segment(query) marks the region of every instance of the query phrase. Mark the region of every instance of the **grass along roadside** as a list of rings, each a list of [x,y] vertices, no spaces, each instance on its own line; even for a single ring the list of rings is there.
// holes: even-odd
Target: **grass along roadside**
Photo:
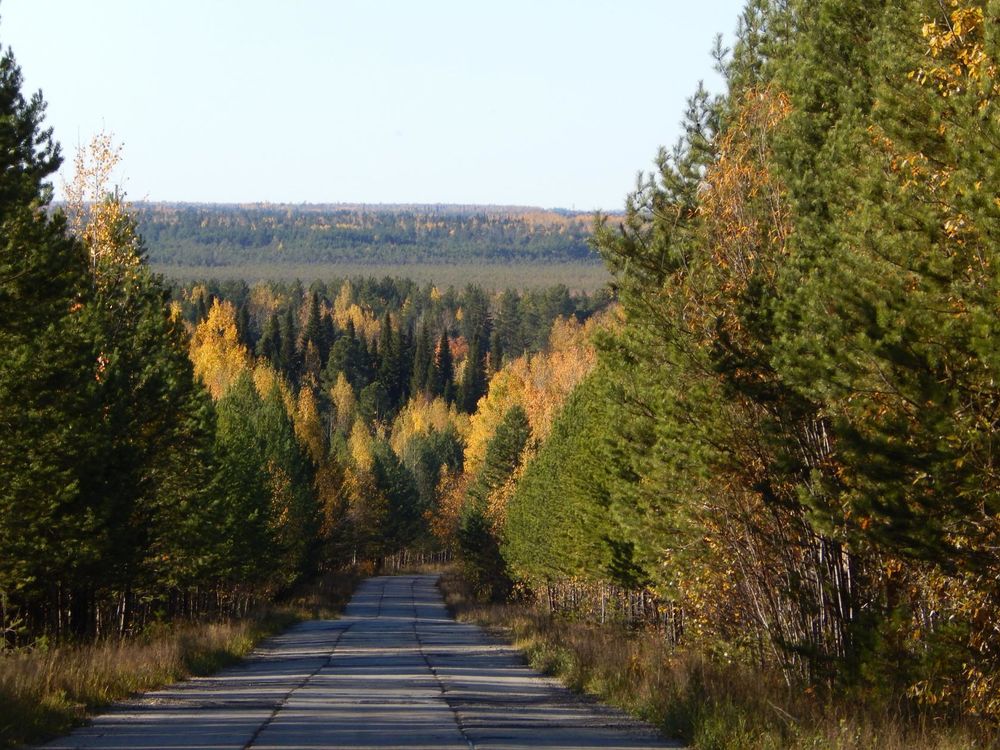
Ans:
[[[834,698],[821,700],[812,693],[789,689],[778,674],[767,674],[739,663],[723,663],[704,654],[672,651],[658,634],[551,617],[542,610],[523,604],[482,604],[475,601],[461,576],[450,570],[439,581],[448,609],[461,621],[476,623],[521,650],[533,667],[558,678],[575,691],[588,693],[660,728],[666,736],[679,738],[698,750],[867,750],[875,748],[882,750],[951,750],[996,747],[995,741],[971,728],[937,726],[887,709],[877,710],[860,702]]]
[[[65,733],[102,708],[136,693],[151,690],[184,678],[211,674],[242,659],[263,639],[281,632],[302,619],[337,616],[349,599],[360,577],[354,572],[332,575],[297,590],[283,601],[240,621],[163,624],[128,640],[65,646],[0,655],[0,747],[16,747]]]

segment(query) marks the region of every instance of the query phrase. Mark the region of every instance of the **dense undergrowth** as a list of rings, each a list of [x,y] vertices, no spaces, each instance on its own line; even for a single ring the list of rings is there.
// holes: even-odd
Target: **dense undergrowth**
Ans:
[[[856,750],[876,748],[883,750],[954,750],[996,746],[984,732],[968,726],[942,726],[898,706],[877,708],[842,695],[822,695],[815,690],[790,689],[779,673],[728,660],[726,653],[710,654],[707,649],[672,649],[658,632],[554,617],[531,603],[482,604],[459,573],[450,572],[443,576],[440,584],[450,611],[460,620],[479,624],[523,651],[531,666],[561,679],[569,688],[595,696],[657,726],[665,735],[686,741],[697,750]]]
[[[96,712],[119,700],[187,677],[208,675],[238,662],[262,640],[284,630],[303,619],[336,617],[349,599],[360,577],[353,570],[329,575],[300,588],[281,601],[252,613],[245,619],[215,622],[160,624],[130,638],[83,644],[44,645],[0,656],[0,747],[15,747],[65,733]]]

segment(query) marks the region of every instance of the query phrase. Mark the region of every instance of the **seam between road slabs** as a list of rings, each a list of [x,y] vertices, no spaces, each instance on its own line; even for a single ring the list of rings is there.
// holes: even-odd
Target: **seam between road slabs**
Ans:
[[[417,624],[418,619],[415,594],[416,578],[411,580],[410,588],[413,611],[413,620],[412,625],[419,652],[431,674],[432,674],[441,693],[441,697],[450,710],[457,728],[471,750],[476,750],[476,746],[463,725],[457,709],[449,700],[444,684],[437,671],[432,665],[423,647],[423,643],[419,635]]]
[[[325,661],[286,693],[274,708],[271,713],[254,732],[241,750],[250,750],[261,734],[273,721],[282,708],[286,705],[294,693],[302,688],[317,674],[332,663],[333,656],[343,637],[356,623],[352,622],[347,627],[340,630]]]

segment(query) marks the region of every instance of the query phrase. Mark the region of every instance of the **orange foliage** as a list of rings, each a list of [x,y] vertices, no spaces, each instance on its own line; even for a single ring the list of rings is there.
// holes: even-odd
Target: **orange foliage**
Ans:
[[[426,511],[425,517],[434,536],[446,545],[451,544],[456,537],[459,524],[459,520],[469,485],[471,481],[471,475],[467,473],[450,473],[442,470],[436,493],[438,501],[435,507]]]
[[[708,246],[712,248],[712,260],[719,274],[721,291],[728,297],[742,293],[751,279],[764,270],[767,282],[772,282],[776,266],[773,261],[774,254],[782,254],[790,228],[789,210],[784,197],[784,187],[772,174],[769,164],[770,140],[775,129],[792,111],[787,95],[772,89],[750,90],[743,98],[734,120],[718,143],[719,157],[706,173],[707,189],[702,191],[699,212],[706,217],[710,235]]]

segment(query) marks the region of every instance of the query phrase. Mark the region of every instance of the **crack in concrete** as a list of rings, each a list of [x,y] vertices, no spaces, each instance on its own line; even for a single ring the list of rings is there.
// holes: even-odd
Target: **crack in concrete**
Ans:
[[[460,716],[456,708],[449,699],[446,688],[437,671],[430,661],[425,651],[424,646],[417,627],[418,616],[415,591],[416,579],[412,579],[410,587],[411,601],[413,609],[413,631],[418,647],[419,652],[425,664],[432,675],[441,693],[441,698],[450,709],[457,728],[471,750],[476,750],[475,744],[463,724]]]

